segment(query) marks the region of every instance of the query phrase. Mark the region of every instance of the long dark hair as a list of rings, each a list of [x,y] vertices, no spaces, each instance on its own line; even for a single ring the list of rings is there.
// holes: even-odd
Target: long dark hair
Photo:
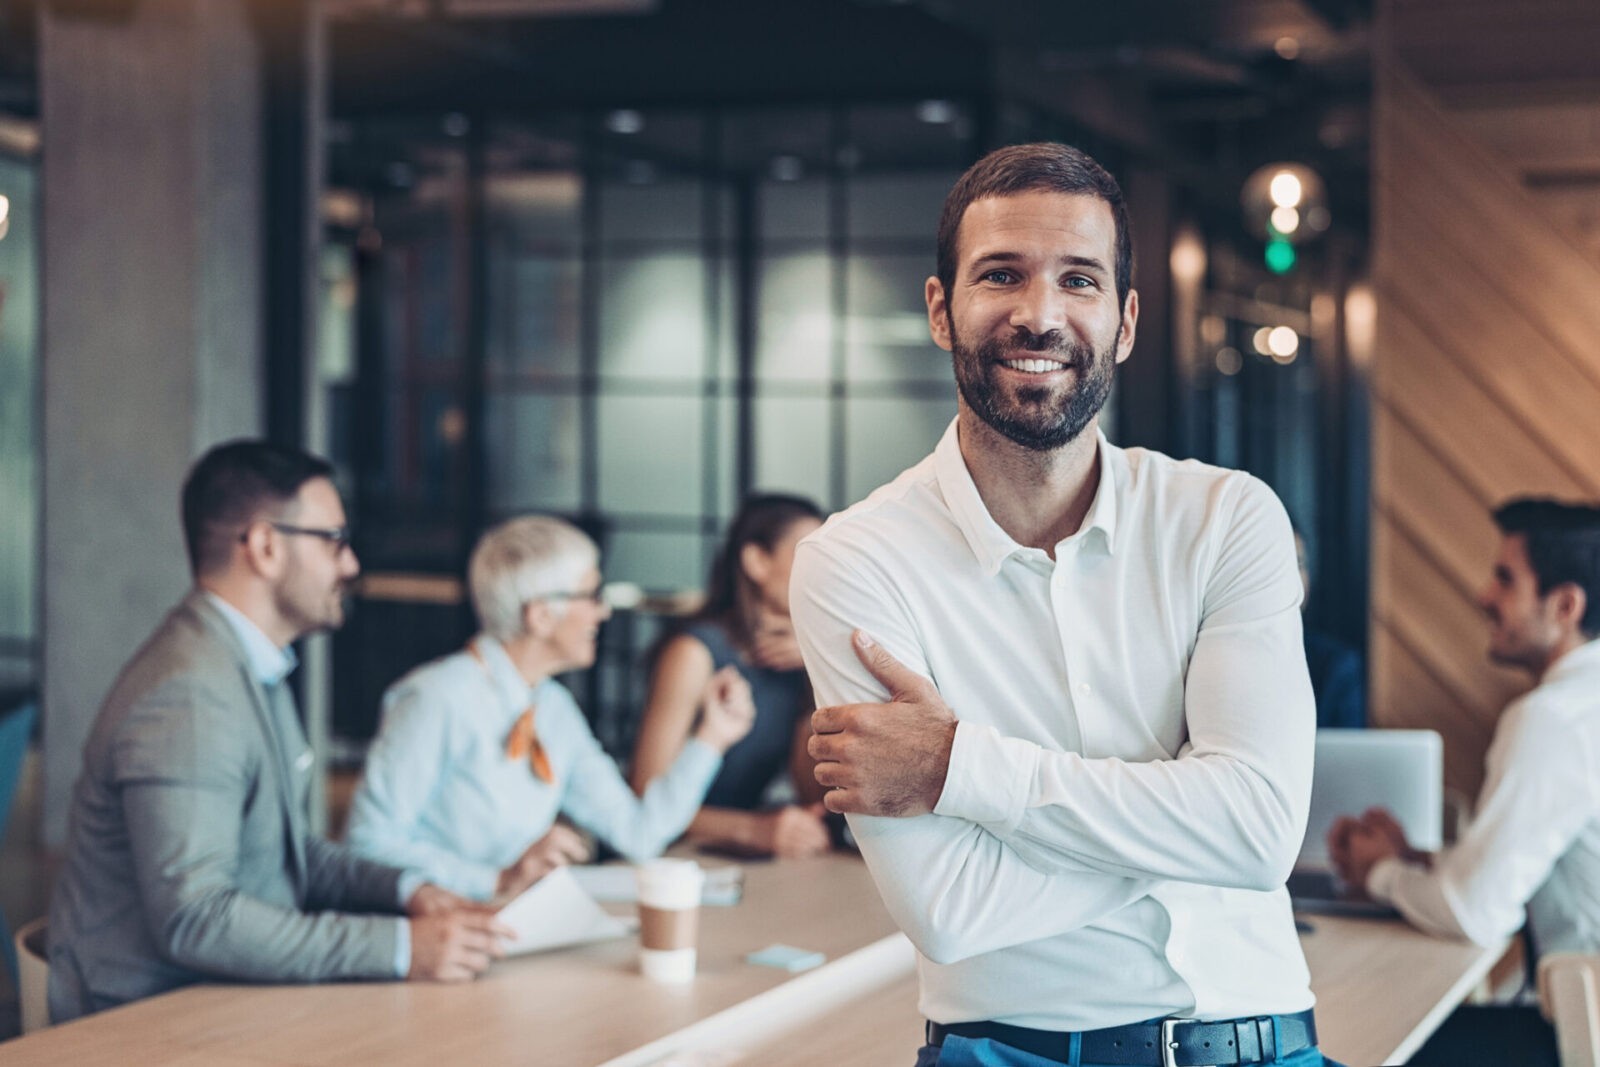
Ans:
[[[826,516],[814,502],[801,496],[777,493],[759,493],[746,498],[729,526],[726,536],[713,559],[708,576],[705,600],[696,611],[676,625],[668,627],[647,655],[647,666],[652,673],[662,650],[671,640],[697,623],[712,622],[724,628],[736,647],[747,648],[752,637],[749,624],[749,582],[744,573],[741,560],[743,549],[752,543],[771,553],[794,523],[807,519],[822,521]]]
[[[826,517],[815,503],[798,495],[767,493],[748,496],[730,524],[725,540],[714,557],[708,577],[705,602],[691,617],[690,622],[713,621],[725,626],[736,645],[745,646],[749,641],[748,610],[749,582],[744,572],[741,559],[744,548],[753,544],[770,553],[795,523],[807,519],[821,521]]]

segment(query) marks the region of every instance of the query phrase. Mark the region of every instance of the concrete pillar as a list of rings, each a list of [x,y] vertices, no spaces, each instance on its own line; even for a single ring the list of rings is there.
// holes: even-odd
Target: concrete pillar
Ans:
[[[43,138],[43,651],[44,773],[43,840],[60,845],[84,737],[117,671],[189,583],[179,520],[179,489],[187,467],[200,452],[221,439],[260,433],[263,425],[261,254],[260,51],[242,0],[156,0],[94,5],[42,3],[39,69]]]

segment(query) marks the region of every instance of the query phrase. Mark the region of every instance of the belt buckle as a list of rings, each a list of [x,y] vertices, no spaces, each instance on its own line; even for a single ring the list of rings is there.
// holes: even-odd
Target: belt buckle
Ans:
[[[1178,1067],[1176,1060],[1176,1053],[1178,1045],[1175,1039],[1175,1030],[1177,1025],[1192,1021],[1172,1018],[1162,1019],[1160,1029],[1161,1055],[1161,1067]]]

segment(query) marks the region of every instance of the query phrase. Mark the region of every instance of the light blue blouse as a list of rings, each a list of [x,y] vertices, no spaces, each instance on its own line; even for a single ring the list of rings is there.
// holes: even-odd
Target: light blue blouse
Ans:
[[[494,894],[500,871],[549,830],[560,813],[635,862],[658,854],[687,828],[723,761],[715,750],[692,738],[675,762],[638,798],[600,746],[568,689],[552,680],[529,690],[500,643],[481,635],[476,639],[483,663],[464,650],[422,666],[395,683],[385,694],[382,724],[368,754],[366,771],[351,808],[349,841],[359,852],[392,865],[422,869],[431,881],[466,896],[486,900]],[[554,770],[554,784],[536,778],[527,760],[507,757],[504,744],[513,724],[530,702],[535,706],[535,729]]]

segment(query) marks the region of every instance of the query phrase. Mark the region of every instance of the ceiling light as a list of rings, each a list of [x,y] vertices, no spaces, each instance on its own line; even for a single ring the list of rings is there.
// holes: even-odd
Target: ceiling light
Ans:
[[[1274,43],[1274,50],[1279,57],[1285,60],[1294,60],[1300,55],[1300,42],[1292,36],[1284,36],[1277,39]]]
[[[1271,355],[1270,343],[1269,339],[1273,328],[1263,326],[1255,331],[1252,338],[1252,344],[1256,352],[1265,355]]]
[[[1279,207],[1296,207],[1302,201],[1303,189],[1301,179],[1290,170],[1281,170],[1272,177],[1269,186],[1269,193],[1272,203]]]
[[[1243,358],[1236,348],[1224,347],[1216,353],[1215,361],[1218,371],[1225,376],[1232,376],[1239,373],[1243,365]]]
[[[1197,231],[1192,227],[1185,227],[1180,230],[1173,243],[1169,255],[1169,268],[1172,275],[1178,281],[1190,284],[1197,284],[1203,280],[1207,265],[1207,258],[1205,246]]]
[[[916,106],[916,115],[921,121],[931,124],[947,124],[953,121],[955,117],[955,107],[950,101],[938,99],[924,100]]]
[[[1245,181],[1240,193],[1245,229],[1262,241],[1278,240],[1297,245],[1319,237],[1328,222],[1326,187],[1320,176],[1310,167],[1296,162],[1273,162],[1257,168]],[[1282,262],[1288,258],[1281,250],[1277,255],[1278,265],[1268,267],[1280,273],[1293,265]],[[1320,230],[1309,224],[1314,217],[1325,225]]]
[[[1278,326],[1269,330],[1267,338],[1267,352],[1281,362],[1290,362],[1298,351],[1300,340],[1298,334],[1289,326]]]

